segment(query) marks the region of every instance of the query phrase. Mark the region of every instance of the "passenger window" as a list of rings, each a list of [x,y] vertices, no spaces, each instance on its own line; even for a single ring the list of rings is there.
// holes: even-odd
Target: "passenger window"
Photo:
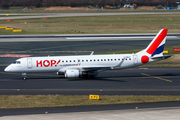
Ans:
[[[63,60],[62,62],[64,62]]]
[[[117,60],[115,59],[114,59],[115,61]]]
[[[75,60],[74,61],[75,63]]]
[[[113,61],[113,59],[110,60]]]
[[[96,60],[99,61],[99,60],[100,59]]]
[[[91,62],[93,61],[91,60],[90,60]]]
[[[103,60],[106,61],[106,59]]]
[[[65,61],[68,62],[68,60]]]
[[[81,61],[84,62],[84,60]]]
[[[96,61],[95,58],[94,61]]]
[[[120,59],[117,60],[120,61]]]
[[[88,60],[85,61],[88,62]]]
[[[109,59],[108,60],[109,62]]]
[[[70,61],[71,63],[71,60]]]
[[[103,59],[100,60],[103,61]]]

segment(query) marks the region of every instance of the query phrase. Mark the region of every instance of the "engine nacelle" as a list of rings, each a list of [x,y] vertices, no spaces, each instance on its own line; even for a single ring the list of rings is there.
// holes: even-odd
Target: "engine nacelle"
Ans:
[[[66,70],[65,74],[65,78],[78,78],[80,75],[79,70]]]

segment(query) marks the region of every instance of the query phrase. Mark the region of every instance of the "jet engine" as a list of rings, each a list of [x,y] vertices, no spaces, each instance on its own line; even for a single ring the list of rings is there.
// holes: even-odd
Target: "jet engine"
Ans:
[[[66,70],[65,74],[65,78],[77,78],[81,75],[80,74],[79,70]]]

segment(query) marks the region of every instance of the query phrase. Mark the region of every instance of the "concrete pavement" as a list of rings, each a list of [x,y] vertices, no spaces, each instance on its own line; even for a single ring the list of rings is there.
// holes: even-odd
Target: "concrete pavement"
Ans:
[[[54,113],[52,114],[47,111],[43,114],[27,115],[5,116],[1,117],[0,118],[2,120],[33,120],[31,119],[40,120],[60,120],[58,119],[67,120],[107,120],[179,120],[180,118],[180,107],[172,107],[168,108],[168,107],[166,108],[158,108],[142,109],[138,109],[122,110],[113,110],[101,111],[83,112],[64,113]]]

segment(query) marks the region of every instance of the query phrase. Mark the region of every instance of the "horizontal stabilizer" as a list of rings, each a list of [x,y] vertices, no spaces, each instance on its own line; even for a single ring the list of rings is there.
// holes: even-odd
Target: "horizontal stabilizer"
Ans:
[[[151,59],[158,59],[162,58],[165,59],[171,57],[171,55],[165,55],[161,56],[151,57]]]

